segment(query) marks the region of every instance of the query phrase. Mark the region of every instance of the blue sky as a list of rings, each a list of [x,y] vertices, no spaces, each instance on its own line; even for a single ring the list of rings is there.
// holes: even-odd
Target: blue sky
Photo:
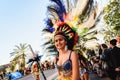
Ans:
[[[49,0],[0,0],[0,38],[0,65],[4,64],[9,63],[10,59],[11,61],[10,55],[9,53],[13,51],[14,48],[15,50],[15,45],[19,45],[20,43],[24,43],[31,44],[33,49],[38,51],[42,50],[40,49],[41,39],[41,29],[42,29],[44,25],[43,26],[44,22],[43,19],[47,16],[45,15],[46,9],[46,7],[47,3],[45,3]]]

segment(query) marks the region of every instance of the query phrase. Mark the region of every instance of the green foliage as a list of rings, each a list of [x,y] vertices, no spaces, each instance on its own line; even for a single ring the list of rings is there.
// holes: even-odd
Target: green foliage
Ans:
[[[13,71],[15,70],[15,65],[11,65],[10,70]]]
[[[22,68],[26,65],[25,64],[24,62],[20,64],[21,69]]]
[[[108,6],[104,8],[104,15],[105,13],[104,19],[106,23],[110,26],[113,26],[115,30],[116,29],[117,31],[118,27],[120,27],[120,0],[114,0],[112,3],[111,1],[109,5],[106,5]],[[119,28],[119,29],[120,29],[120,28]]]
[[[3,71],[4,72],[6,67],[2,67],[1,66],[0,71]]]
[[[17,63],[20,63],[20,65],[19,65],[20,67],[25,67],[25,56],[27,56],[25,54],[28,46],[27,44],[22,44],[20,43],[19,45],[15,45],[16,48],[15,49],[14,48],[12,53],[10,53],[11,56],[14,56],[13,60],[11,61],[11,70],[13,71],[15,69],[15,67]],[[22,59],[22,61],[19,60]],[[22,61],[24,61],[22,62]]]

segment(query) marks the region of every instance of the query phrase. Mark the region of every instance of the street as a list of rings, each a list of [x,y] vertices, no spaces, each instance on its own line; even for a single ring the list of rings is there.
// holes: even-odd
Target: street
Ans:
[[[47,80],[55,80],[57,78],[57,74],[55,69],[50,69],[52,70],[48,70],[44,71],[45,77],[46,75]],[[34,76],[32,75],[34,74],[29,74],[31,75],[24,76],[23,78],[17,80],[35,80]],[[43,77],[41,73],[40,75],[40,79],[43,80],[45,79]]]
[[[46,77],[47,80],[57,80],[57,74],[55,69],[50,69],[52,70],[48,70],[44,71],[44,73]],[[94,73],[90,73],[89,76],[89,80],[110,80],[110,79],[106,77],[100,78],[95,74]],[[35,80],[35,79],[33,75],[34,74],[30,74],[30,75],[25,76],[17,80]],[[40,80],[44,80],[43,76],[42,75],[41,73],[40,75]]]

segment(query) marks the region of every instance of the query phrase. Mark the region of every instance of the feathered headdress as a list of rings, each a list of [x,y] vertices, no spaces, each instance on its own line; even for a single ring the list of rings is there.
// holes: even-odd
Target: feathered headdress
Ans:
[[[47,8],[47,19],[45,21],[47,25],[45,30],[51,32],[49,33],[55,34],[59,32],[64,32],[65,34],[68,38],[68,39],[72,41],[73,45],[76,44],[76,43],[78,39],[79,31],[80,33],[81,29],[85,28],[89,28],[93,26],[94,25],[96,20],[98,16],[97,11],[97,7],[98,6],[94,5],[94,1],[92,0],[49,0],[51,1]],[[85,17],[87,18],[84,18]]]
[[[70,25],[65,22],[59,22],[57,25],[57,29],[54,30],[56,30],[54,36],[59,35],[60,35],[64,36],[67,41],[68,49],[71,49],[71,51],[78,40],[78,35],[75,29],[71,28]]]

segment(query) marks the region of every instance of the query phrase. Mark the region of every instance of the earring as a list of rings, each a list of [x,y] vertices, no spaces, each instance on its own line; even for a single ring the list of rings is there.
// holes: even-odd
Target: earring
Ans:
[[[65,47],[65,51],[67,51],[68,50],[68,46],[66,45]]]

